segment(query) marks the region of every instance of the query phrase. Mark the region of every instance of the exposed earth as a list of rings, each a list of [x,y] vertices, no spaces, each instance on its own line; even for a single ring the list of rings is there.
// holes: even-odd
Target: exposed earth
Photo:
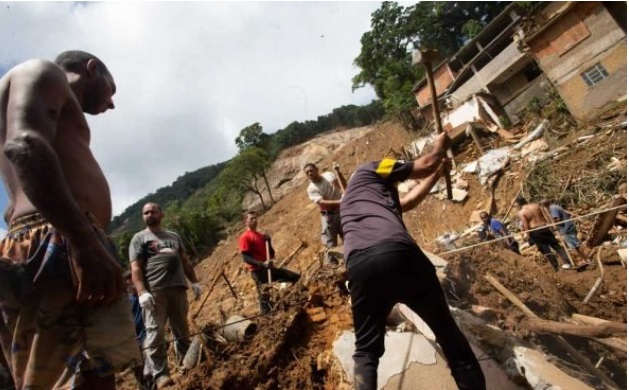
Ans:
[[[256,291],[252,279],[243,268],[236,243],[243,226],[235,226],[209,257],[200,261],[195,267],[205,293],[209,291],[208,301],[191,301],[191,317],[201,308],[192,328],[195,333],[202,329],[208,337],[207,354],[197,368],[173,376],[179,389],[351,389],[348,377],[332,354],[332,345],[342,331],[353,329],[348,296],[342,284],[342,270],[321,264],[318,211],[306,196],[307,181],[300,168],[307,161],[315,162],[322,171],[331,169],[332,163],[337,161],[346,177],[362,162],[397,153],[421,135],[408,133],[396,124],[386,122],[367,128],[334,131],[283,152],[268,174],[277,202],[260,217],[259,228],[272,236],[277,255],[276,264],[292,254],[286,267],[302,274],[301,284],[273,290],[278,305],[270,316],[259,316]],[[626,226],[615,225],[600,247],[585,249],[594,262],[585,271],[554,271],[533,248],[524,250],[524,256],[514,254],[497,243],[446,254],[451,250],[438,244],[436,239],[446,233],[463,232],[472,226],[470,219],[474,212],[486,209],[491,192],[473,173],[462,173],[459,179],[467,185],[467,198],[462,202],[451,202],[431,195],[418,208],[404,215],[406,226],[422,248],[440,256],[449,263],[443,271],[442,282],[451,306],[473,313],[480,307],[486,308],[483,318],[490,324],[546,353],[548,362],[593,388],[606,388],[552,341],[551,337],[534,333],[526,325],[526,315],[486,281],[485,274],[490,273],[543,320],[565,321],[575,313],[626,324],[627,317],[626,272],[617,253],[619,241],[626,240]],[[512,160],[493,190],[497,216],[504,217],[519,189],[532,201],[539,201],[541,195],[557,199],[574,213],[583,215],[605,207],[616,193],[626,197],[626,128],[615,124],[627,120],[624,103],[590,123],[575,125],[558,116],[551,116],[550,130],[542,136],[551,151],[567,145],[557,158],[531,165],[526,159]],[[602,357],[599,368],[614,380],[620,388],[626,388],[626,353],[585,338],[565,336],[567,340],[595,365]],[[236,315],[251,318],[257,325],[257,331],[249,340],[227,343],[217,340],[215,333],[229,316]],[[508,130],[515,136],[511,142],[494,133],[484,134],[484,146],[496,148],[515,143],[534,129],[534,120]],[[481,156],[474,144],[466,138],[456,149],[455,160],[459,168]],[[598,248],[605,273],[603,285],[586,305],[582,302],[600,274],[596,263]],[[586,239],[594,223],[594,216],[579,220],[579,233]],[[475,233],[455,241],[456,248],[479,243]],[[120,388],[136,388],[129,373],[119,377]],[[433,384],[408,388],[449,388],[433,377]],[[223,270],[239,298],[235,299],[224,279],[218,277]],[[515,228],[516,209],[511,209],[506,219]],[[257,206],[252,196],[244,207]],[[609,167],[620,163],[620,172]],[[446,369],[439,376],[448,376]]]

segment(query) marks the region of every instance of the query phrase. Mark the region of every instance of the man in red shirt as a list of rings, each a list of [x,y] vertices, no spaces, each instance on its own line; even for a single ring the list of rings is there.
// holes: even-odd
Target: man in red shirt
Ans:
[[[255,211],[250,211],[245,214],[244,222],[247,229],[239,238],[239,249],[256,285],[258,293],[261,314],[267,314],[271,311],[270,297],[268,293],[262,285],[269,282],[268,277],[268,271],[271,270],[271,281],[288,282],[295,284],[300,278],[300,274],[281,268],[275,268],[272,259],[274,258],[275,252],[271,244],[271,237],[257,231],[257,215]],[[266,242],[269,246],[269,254],[267,259]]]

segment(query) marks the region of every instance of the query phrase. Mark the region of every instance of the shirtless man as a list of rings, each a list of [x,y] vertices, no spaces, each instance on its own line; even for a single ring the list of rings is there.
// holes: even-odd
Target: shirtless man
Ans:
[[[574,249],[580,257],[581,263],[577,265],[580,267],[586,267],[590,263],[581,246],[581,243],[577,236],[578,232],[575,223],[570,220],[573,216],[573,215],[558,205],[552,202],[548,199],[543,199],[540,204],[550,215],[554,223],[565,221],[564,223],[556,226],[557,230],[561,235],[568,249]]]
[[[9,222],[8,234],[0,244],[0,344],[11,369],[16,388],[59,389],[115,389],[114,372],[141,363],[129,301],[123,294],[125,290],[121,267],[114,257],[113,246],[105,233],[112,211],[109,186],[89,147],[90,133],[84,112],[95,115],[114,108],[112,97],[116,90],[114,79],[104,64],[93,55],[78,50],[59,54],[54,63],[43,60],[29,60],[12,68],[0,81],[0,143],[4,151],[0,156],[0,170],[13,210],[5,214]]]
[[[551,248],[560,256],[564,263],[562,266],[563,269],[571,269],[572,267],[565,251],[555,237],[550,228],[545,228],[529,232],[525,231],[547,225],[541,208],[539,204],[529,204],[524,197],[520,196],[515,200],[520,208],[519,215],[524,233],[525,238],[529,243],[534,244],[556,271],[560,268],[555,255],[551,252]]]

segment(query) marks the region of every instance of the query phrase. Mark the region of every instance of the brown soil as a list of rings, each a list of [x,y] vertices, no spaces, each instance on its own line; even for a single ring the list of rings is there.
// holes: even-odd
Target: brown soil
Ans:
[[[210,341],[209,346],[210,356],[198,367],[176,379],[180,389],[348,389],[342,373],[331,357],[332,344],[341,331],[352,328],[351,313],[347,298],[339,284],[339,270],[320,265],[319,218],[317,211],[306,196],[306,178],[293,176],[301,181],[260,218],[259,227],[272,236],[278,263],[302,243],[306,245],[294,255],[287,268],[301,273],[305,288],[295,286],[279,291],[278,308],[271,316],[258,317],[257,295],[252,279],[243,268],[237,249],[237,239],[243,229],[237,229],[195,268],[206,293],[219,271],[224,270],[239,297],[235,299],[225,282],[220,279],[194,322],[212,336],[211,329],[233,314],[254,318],[259,330],[251,340],[228,344]],[[491,273],[541,318],[559,321],[577,313],[620,322],[627,322],[626,271],[620,263],[613,246],[603,247],[601,258],[605,266],[605,283],[588,305],[581,303],[599,275],[595,263],[583,272],[563,271],[556,273],[536,255],[518,256],[495,244],[444,256],[449,263],[443,285],[451,304],[467,310],[473,305],[487,306],[496,313],[491,323],[535,345],[554,356],[558,365],[593,385],[597,383],[545,338],[532,333],[522,326],[524,315],[484,279],[484,274]],[[489,193],[472,174],[462,177],[470,183],[468,199],[460,204],[429,197],[421,206],[405,215],[408,229],[422,247],[434,253],[444,252],[433,240],[447,231],[462,231],[469,227],[469,216],[486,203]],[[392,154],[416,137],[394,124],[385,123],[376,126],[362,137],[348,142],[317,163],[322,171],[329,169],[333,161],[338,162],[346,178],[359,163]],[[600,368],[616,379],[621,387],[626,387],[626,355],[591,342],[569,338],[571,342],[595,363],[601,356],[605,358]],[[512,164],[494,191],[497,208],[504,215],[526,174],[518,161]],[[570,167],[586,158],[584,149],[575,148],[574,153],[561,160],[561,169],[554,172],[555,177],[565,180],[574,173]],[[618,131],[619,135],[605,138],[618,157],[626,160],[626,132]],[[469,142],[459,147],[458,164],[474,160],[479,154]],[[552,147],[592,132],[585,126],[558,140],[549,135]],[[121,378],[124,388],[133,388],[131,377]],[[297,150],[285,151],[286,157],[299,158]],[[200,303],[192,301],[190,314],[197,313]],[[598,200],[601,204],[610,198],[611,192]],[[581,224],[581,232],[586,232],[589,221]],[[270,176],[277,179],[283,172],[271,172]],[[578,212],[591,206],[581,205]],[[476,243],[472,237],[465,242]]]

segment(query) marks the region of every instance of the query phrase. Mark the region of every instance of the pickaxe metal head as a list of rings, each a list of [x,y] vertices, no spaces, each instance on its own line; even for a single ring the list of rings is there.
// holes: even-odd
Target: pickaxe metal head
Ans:
[[[417,50],[419,51],[413,52],[412,65],[420,64],[432,63],[437,60],[438,52],[437,50],[422,47]]]

